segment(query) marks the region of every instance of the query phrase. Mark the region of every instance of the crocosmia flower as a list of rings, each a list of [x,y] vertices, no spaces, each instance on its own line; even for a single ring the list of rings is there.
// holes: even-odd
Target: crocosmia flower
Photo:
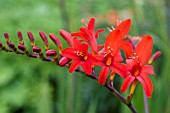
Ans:
[[[95,32],[94,30],[95,20],[94,18],[91,18],[87,26],[85,21],[82,22],[84,23],[86,27],[81,27],[79,32],[72,33],[72,36],[76,36],[79,37],[84,41],[89,44],[90,48],[92,52],[92,53],[97,54],[98,48],[96,37],[97,38],[99,37],[99,33],[104,31],[104,29],[99,29]]]
[[[119,74],[122,78],[126,77],[127,73],[126,72],[126,68],[125,64],[120,64],[121,61],[123,61],[122,56],[121,58],[120,50],[122,42],[122,35],[120,30],[116,29],[117,30],[114,30],[110,33],[106,39],[106,41],[104,45],[104,49],[101,54],[102,55],[97,56],[98,60],[99,58],[100,64],[97,64],[103,66],[100,72],[98,80],[99,84],[105,85],[103,84],[105,83],[109,73],[110,69],[114,72]]]
[[[86,44],[81,44],[79,40],[76,38],[74,38],[73,41],[73,47],[66,48],[61,52],[62,56],[64,56],[70,59],[73,59],[74,60],[71,65],[69,69],[70,74],[71,73],[75,71],[79,66],[83,66],[82,67],[85,73],[90,74],[92,73],[92,64],[98,62],[98,60],[88,52],[88,45]]]
[[[151,97],[152,96],[153,86],[151,81],[149,77],[148,78],[148,74],[150,74],[154,75],[154,71],[152,66],[151,65],[147,65],[148,62],[151,54],[152,52],[153,40],[151,36],[147,35],[142,38],[142,39],[138,44],[134,51],[134,56],[133,56],[129,59],[126,60],[128,67],[128,75],[125,79],[122,85],[121,90],[123,92],[125,92],[132,82],[132,91],[133,91],[137,82],[139,81],[142,85],[144,89],[145,93],[147,97]]]

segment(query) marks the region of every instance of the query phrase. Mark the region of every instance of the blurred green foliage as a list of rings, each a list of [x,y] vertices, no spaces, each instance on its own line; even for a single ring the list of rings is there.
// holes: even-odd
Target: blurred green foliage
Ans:
[[[131,36],[150,34],[154,37],[154,47],[153,51],[162,50],[162,56],[156,61],[153,64],[155,68],[156,77],[151,77],[154,85],[154,89],[152,98],[148,99],[150,111],[152,113],[170,113],[170,88],[169,90],[170,82],[169,83],[170,78],[169,74],[170,64],[169,40],[167,34],[168,31],[167,24],[170,20],[166,19],[166,6],[162,0],[149,1],[151,0],[127,0],[126,2],[122,0],[110,0],[106,1],[102,0],[88,0],[84,1],[78,0],[28,0],[29,1],[21,0],[0,0],[0,39],[4,44],[3,32],[8,32],[12,41],[16,44],[18,44],[17,35],[17,31],[20,30],[23,32],[25,42],[27,47],[30,48],[30,44],[26,34],[29,30],[34,34],[37,45],[43,46],[42,42],[38,34],[38,30],[42,30],[46,33],[53,33],[60,37],[58,31],[61,29],[66,29],[72,32],[77,31],[81,25],[81,19],[84,18],[88,21],[90,17],[96,17],[96,28],[104,27],[105,28],[115,25],[116,20],[130,18],[134,21],[130,32]],[[59,67],[54,64],[40,61],[41,60],[28,58],[27,56],[17,55],[13,53],[6,53],[0,50],[0,113],[112,113],[130,113],[130,110],[106,89],[101,86],[96,82],[78,73],[70,74],[65,70],[69,70],[63,67]],[[132,102],[139,113],[143,113],[144,111],[142,86],[139,84],[137,88]],[[115,85],[119,92],[122,79],[116,76]],[[100,34],[99,43],[103,43],[108,32],[106,29],[105,33]],[[51,48],[57,49],[50,40]]]

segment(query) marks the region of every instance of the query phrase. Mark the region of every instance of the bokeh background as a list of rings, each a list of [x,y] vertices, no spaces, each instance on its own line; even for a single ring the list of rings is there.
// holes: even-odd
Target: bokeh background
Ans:
[[[5,44],[5,41],[3,37],[3,32],[8,32],[11,39],[15,44],[18,44],[17,35],[17,31],[21,30],[24,36],[25,43],[29,49],[31,47],[27,35],[27,31],[32,31],[36,39],[36,44],[43,47],[42,41],[38,34],[38,30],[42,30],[46,33],[53,33],[60,37],[59,30],[62,29],[73,32],[78,31],[80,26],[82,26],[81,19],[84,18],[88,21],[92,17],[96,17],[96,29],[103,27],[105,28],[105,33],[102,33],[99,38],[99,43],[103,43],[108,32],[106,28],[116,24],[116,20],[130,18],[133,20],[133,25],[129,34],[133,36],[149,34],[153,36],[154,40],[154,45],[153,52],[160,50],[162,51],[162,56],[153,63],[157,77],[150,76],[153,82],[154,89],[152,98],[148,99],[150,113],[170,113],[170,43],[170,0],[26,0],[0,0],[0,41]],[[78,73],[69,74],[67,68],[59,67],[54,64],[42,61],[38,59],[33,59],[26,56],[18,55],[11,53],[7,53],[3,51],[0,51],[0,113],[130,113],[130,110],[105,88],[104,88],[95,81]],[[138,85],[132,102],[139,113],[144,113],[143,92],[142,87],[139,83]],[[121,85],[122,79],[116,76],[115,86],[119,90]],[[50,40],[51,48],[57,49]],[[123,94],[127,97],[127,92]]]

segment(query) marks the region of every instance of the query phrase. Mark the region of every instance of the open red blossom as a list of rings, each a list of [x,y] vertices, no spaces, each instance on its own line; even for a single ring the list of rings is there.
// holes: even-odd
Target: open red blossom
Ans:
[[[93,18],[91,18],[87,26],[85,27],[81,27],[79,32],[72,33],[72,36],[76,36],[82,38],[82,40],[89,44],[90,48],[92,51],[92,53],[96,54],[98,50],[98,47],[96,39],[97,38],[99,37],[99,33],[104,31],[104,29],[98,29],[95,33],[94,29],[95,19]],[[86,25],[85,21],[84,24]]]
[[[148,74],[150,74],[154,75],[154,71],[152,66],[151,65],[147,65],[148,62],[151,54],[152,52],[153,40],[151,36],[147,35],[142,38],[142,39],[138,44],[134,51],[134,55],[131,59],[127,59],[126,61],[128,66],[128,70],[129,74],[125,79],[122,85],[121,90],[123,92],[125,92],[132,82],[139,81],[143,86],[145,93],[147,97],[151,97],[152,96],[153,86],[151,81],[149,77],[148,78]]]
[[[98,62],[98,60],[92,55],[88,52],[88,45],[86,44],[81,44],[79,40],[76,38],[74,38],[73,41],[73,47],[66,48],[61,52],[62,56],[64,56],[70,59],[73,59],[74,60],[70,67],[69,72],[71,73],[75,71],[79,66],[83,66],[82,67],[85,73],[86,72],[87,74],[91,74],[92,72],[92,65]]]
[[[127,59],[128,57],[132,56],[133,48],[132,43],[127,40],[123,40],[128,33],[131,27],[132,23],[131,19],[127,19],[119,23],[117,27],[115,28],[118,29],[121,31],[122,35],[122,39],[123,41],[121,47],[124,51]]]
[[[98,83],[104,85],[107,79],[109,71],[110,71],[110,69],[114,72],[118,74],[122,77],[123,77],[123,78],[127,76],[127,74],[126,65],[124,64],[120,64],[121,60],[122,62],[123,60],[121,56],[120,51],[122,39],[122,35],[120,30],[116,29],[117,30],[114,30],[110,33],[106,39],[106,41],[104,45],[104,49],[103,54],[102,54],[96,57],[99,59],[100,63],[101,64],[97,64],[103,66],[100,72],[98,80]]]

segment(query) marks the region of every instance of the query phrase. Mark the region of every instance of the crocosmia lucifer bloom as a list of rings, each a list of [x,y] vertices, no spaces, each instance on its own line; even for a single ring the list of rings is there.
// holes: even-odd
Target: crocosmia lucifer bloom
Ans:
[[[90,48],[92,52],[92,53],[96,54],[98,50],[98,47],[96,38],[100,37],[99,36],[99,33],[104,31],[104,29],[99,29],[95,32],[94,30],[95,20],[94,18],[91,18],[87,26],[85,20],[82,22],[84,23],[86,27],[81,27],[79,32],[72,33],[72,36],[76,36],[79,37],[84,41],[89,44]]]
[[[122,34],[122,38],[123,42],[122,41],[121,47],[124,51],[127,59],[129,57],[133,54],[132,53],[133,47],[131,43],[127,40],[123,40],[127,37],[125,37],[128,33],[131,27],[132,23],[131,19],[127,19],[121,22],[117,25],[116,29],[119,29],[120,30]]]
[[[104,45],[104,50],[102,55],[97,56],[98,60],[99,58],[100,64],[97,64],[103,66],[100,72],[98,80],[98,83],[104,85],[108,76],[110,69],[114,71],[113,72],[117,73],[124,78],[127,75],[126,70],[126,66],[123,64],[118,63],[124,60],[122,58],[120,52],[120,51],[122,40],[122,35],[120,30],[116,29],[117,30],[114,30],[110,33],[106,39],[106,41]]]
[[[74,60],[71,65],[69,71],[71,73],[75,71],[79,66],[83,66],[82,67],[85,73],[90,74],[92,73],[92,64],[98,62],[98,60],[88,52],[88,45],[86,44],[81,44],[79,40],[76,38],[74,38],[73,41],[73,47],[67,48],[66,48],[61,52],[62,56],[64,56],[70,59],[73,59]]]
[[[132,82],[132,89],[130,90],[134,90],[135,86],[133,85],[136,85],[137,81],[141,82],[142,85],[144,89],[145,93],[147,97],[151,97],[152,96],[153,86],[151,81],[149,77],[148,78],[148,74],[150,74],[154,75],[154,71],[152,66],[151,65],[147,65],[148,62],[152,52],[153,40],[151,36],[147,35],[142,38],[142,39],[138,44],[134,51],[134,56],[131,57],[131,59],[127,59],[126,61],[128,66],[128,70],[129,74],[125,79],[122,85],[121,90],[123,92],[125,92]]]

